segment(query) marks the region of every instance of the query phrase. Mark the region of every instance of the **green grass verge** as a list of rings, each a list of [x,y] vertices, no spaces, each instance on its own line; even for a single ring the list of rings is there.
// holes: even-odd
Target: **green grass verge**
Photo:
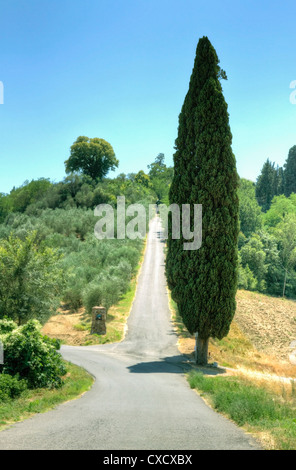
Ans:
[[[263,444],[265,448],[281,450],[296,450],[296,396],[295,387],[292,387],[292,392],[290,396],[286,398],[257,385],[246,379],[240,377],[204,376],[201,372],[191,371],[188,375],[188,380],[191,388],[195,388],[201,395],[205,397],[212,407],[225,415],[247,431],[252,433],[260,439]],[[264,441],[262,441],[264,435]]]
[[[83,369],[66,361],[67,371],[68,371],[65,377],[63,386],[57,389],[45,389],[25,390],[20,397],[16,399],[0,402],[0,431],[9,425],[28,418],[37,413],[42,413],[47,411],[62,403],[79,397],[85,392],[90,389],[94,381],[93,377]]]

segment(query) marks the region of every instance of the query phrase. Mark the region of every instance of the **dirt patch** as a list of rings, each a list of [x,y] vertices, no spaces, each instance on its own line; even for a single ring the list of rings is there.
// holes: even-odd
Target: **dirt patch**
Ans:
[[[80,324],[84,321],[85,317],[85,312],[83,308],[72,314],[71,311],[64,309],[60,310],[60,313],[51,317],[49,321],[43,326],[42,331],[43,334],[53,338],[59,339],[63,341],[63,343],[70,345],[80,345],[85,343],[90,336],[89,331],[77,331],[73,326]]]

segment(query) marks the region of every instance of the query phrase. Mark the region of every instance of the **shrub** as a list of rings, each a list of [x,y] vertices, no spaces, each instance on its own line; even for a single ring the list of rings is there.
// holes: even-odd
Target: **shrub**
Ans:
[[[91,283],[85,288],[83,295],[83,302],[87,312],[88,313],[90,314],[94,306],[101,306],[103,302],[103,287],[101,284]]]
[[[11,235],[8,240],[0,240],[0,317],[4,315],[18,322],[18,324],[23,323],[32,318],[37,318],[42,322],[46,322],[49,317],[55,312],[59,305],[61,293],[65,282],[65,274],[60,263],[61,257],[56,250],[45,247],[40,247],[36,241],[36,232],[32,232],[24,241]]]
[[[9,333],[15,329],[17,328],[17,324],[12,320],[6,317],[1,320],[0,321],[0,335],[3,335]]]
[[[120,262],[117,266],[111,266],[98,276],[91,282],[87,285],[83,292],[83,303],[86,309],[87,313],[91,313],[92,307],[97,306],[104,306],[108,312],[110,307],[118,302],[123,294],[128,290],[131,277],[131,265],[125,260]]]
[[[61,377],[67,372],[63,361],[57,350],[60,346],[60,342],[41,335],[40,331],[41,325],[37,320],[30,320],[28,323],[16,329],[2,337],[4,348],[5,362],[2,368],[2,373],[14,376],[18,375],[22,379],[26,379],[29,388],[37,388],[41,387],[52,388],[56,388],[63,384]]]
[[[21,395],[22,392],[27,389],[27,384],[25,380],[19,380],[17,376],[13,378],[10,374],[3,374],[0,374],[0,402],[2,401],[6,401],[10,399],[13,399]]]

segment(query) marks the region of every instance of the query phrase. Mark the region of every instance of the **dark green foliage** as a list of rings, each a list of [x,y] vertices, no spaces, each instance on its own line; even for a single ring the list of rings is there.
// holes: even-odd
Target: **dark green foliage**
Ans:
[[[274,234],[270,233],[266,230],[260,230],[258,233],[262,244],[262,248],[265,254],[265,269],[264,284],[262,284],[262,288],[264,289],[267,294],[276,295],[281,295],[284,278],[284,272],[281,263],[280,257],[280,253],[278,241]]]
[[[237,282],[238,204],[238,178],[235,159],[231,149],[232,136],[229,125],[229,117],[219,78],[226,75],[220,69],[216,52],[208,39],[204,37],[198,42],[194,67],[190,81],[189,90],[186,96],[179,119],[179,126],[174,159],[174,176],[169,195],[171,203],[190,204],[193,212],[193,204],[202,204],[203,214],[202,247],[198,250],[186,251],[182,248],[184,240],[174,240],[169,236],[166,268],[168,283],[181,315],[186,326],[191,333],[198,332],[199,337],[206,341],[210,337],[222,338],[227,334],[235,311],[235,298]]]
[[[37,248],[33,253],[38,254],[53,252],[57,258],[63,255],[59,262],[55,262],[53,267],[62,274],[64,282],[60,281],[53,296],[50,292],[50,288],[55,277],[50,277],[42,295],[42,310],[35,308],[39,290],[34,289],[32,282],[37,278],[41,287],[43,276],[35,277],[32,262],[27,261],[21,257],[16,257],[14,263],[20,263],[22,258],[26,273],[31,265],[31,276],[25,276],[26,285],[31,282],[32,288],[26,290],[26,294],[22,297],[16,282],[10,282],[14,272],[7,267],[3,268],[3,298],[6,294],[7,301],[0,311],[3,315],[12,316],[17,319],[16,314],[23,310],[11,306],[12,298],[11,293],[16,292],[18,300],[27,298],[30,303],[30,307],[38,319],[42,320],[40,314],[45,314],[45,319],[55,311],[45,302],[48,297],[55,302],[53,306],[57,309],[60,299],[64,301],[70,309],[74,310],[82,306],[90,290],[86,288],[90,283],[93,290],[97,280],[100,284],[101,291],[103,284],[106,292],[101,298],[104,306],[109,307],[112,298],[116,302],[122,293],[126,291],[130,278],[135,272],[139,259],[143,244],[142,240],[97,240],[94,235],[94,229],[96,221],[93,210],[73,207],[67,210],[63,209],[46,209],[41,211],[39,216],[16,213],[10,214],[6,221],[6,225],[2,227],[2,232],[5,239],[12,231],[20,246],[26,245],[26,238],[34,231]],[[126,262],[126,270],[119,270],[116,275],[117,280],[113,285],[113,290],[106,285],[111,286],[110,275],[115,276],[113,271]],[[9,245],[9,240],[0,240],[0,244]],[[41,269],[43,263],[39,262],[37,269]],[[33,298],[27,295],[28,291],[32,292]],[[104,281],[99,281],[98,276],[104,277]],[[146,207],[148,202],[142,201]],[[13,293],[13,298],[15,303],[16,297]],[[10,256],[14,257],[12,249]],[[47,269],[50,273],[50,263]],[[15,285],[16,290],[11,291]],[[7,291],[6,284],[10,287]],[[56,296],[59,291],[60,295]]]
[[[250,236],[254,232],[260,229],[262,225],[262,212],[260,206],[259,206],[255,196],[255,184],[252,182],[245,179],[241,178],[238,192],[239,198],[239,211],[240,229],[246,237]]]
[[[282,168],[275,167],[275,163],[271,163],[268,158],[262,167],[261,173],[257,179],[256,186],[256,198],[264,213],[269,210],[273,197],[284,193],[284,173]]]
[[[296,145],[289,150],[289,153],[286,161],[284,167],[284,184],[285,194],[287,197],[291,195],[291,193],[296,193]]]
[[[277,182],[276,186],[277,188],[277,195],[281,195],[285,193],[285,173],[283,168],[278,166],[277,167],[277,176],[276,174]]]
[[[128,289],[131,278],[131,266],[125,261],[116,266],[112,266],[111,268],[106,270],[87,285],[83,292],[83,303],[88,313],[91,313],[92,307],[99,305],[104,306],[107,310],[113,305],[117,303],[120,299],[121,295],[125,293]]]
[[[290,279],[296,288],[296,277],[295,273],[296,261],[296,215],[290,214],[285,217],[283,221],[278,224],[274,231],[276,235],[278,240],[279,250],[279,255],[281,263],[284,273],[284,278],[282,295],[285,296],[287,292],[287,284]],[[296,292],[294,289],[294,296]]]
[[[41,326],[39,322],[35,320],[30,320],[24,325],[1,337],[4,347],[4,353],[5,361],[4,365],[0,366],[0,371],[2,368],[2,373],[18,377],[26,380],[29,388],[36,388],[43,387],[52,388],[59,387],[62,383],[62,377],[67,372],[63,361],[57,350],[60,346],[59,342],[42,335],[40,331]]]
[[[265,278],[267,267],[265,262],[266,256],[261,238],[258,234],[253,234],[253,235],[244,246],[240,249],[240,256],[241,264],[246,276],[250,276],[250,271],[254,278],[254,282],[249,284],[247,288],[250,290],[257,290],[264,293],[265,287]],[[249,280],[250,283],[250,277]]]
[[[9,196],[9,203],[11,211],[16,212],[24,212],[29,205],[35,203],[46,194],[51,186],[49,179],[41,178],[37,180],[33,180],[30,182],[26,181],[21,187],[12,190]]]
[[[114,150],[108,142],[103,139],[97,138],[89,138],[85,136],[79,136],[71,147],[71,151],[69,159],[65,162],[66,168],[66,173],[77,172],[77,171],[89,176],[93,179],[102,179],[111,170],[115,170],[119,163],[115,156]]]
[[[0,224],[4,222],[6,218],[10,211],[10,208],[8,196],[2,193],[0,193]]]
[[[282,296],[283,294],[287,297],[292,298],[296,298],[296,271],[295,273],[296,262],[296,194],[291,194],[289,198],[282,195],[273,197],[270,209],[265,213],[262,219],[263,223],[262,229],[258,229],[247,237],[241,233],[239,240],[239,287],[250,290],[255,290],[277,296]]]
[[[14,320],[19,324],[25,323],[31,318],[38,318],[41,322],[45,322],[55,311],[59,304],[60,297],[63,290],[64,282],[64,274],[60,264],[60,255],[53,249],[46,247],[41,247],[36,240],[36,232],[29,235],[25,234],[24,240],[11,236],[5,240],[0,240],[0,318],[8,317]]]
[[[26,380],[19,380],[17,376],[15,377],[12,376],[8,374],[1,373],[0,376],[0,403],[3,402],[16,398],[22,394],[26,389],[27,388],[27,384]]]
[[[97,240],[94,238],[88,238],[78,246],[78,250],[69,252],[65,256],[64,261],[64,265],[69,274],[68,283],[63,296],[63,299],[69,306],[73,310],[84,305],[90,313],[92,307],[96,305],[102,305],[108,308],[119,300],[120,296],[128,290],[130,280],[135,271],[139,261],[142,245],[141,240]]]
[[[47,179],[42,179],[29,183],[25,182],[20,188],[14,189],[7,195],[0,193],[0,223],[11,224],[11,215],[21,212],[30,217],[40,217],[45,209],[71,209],[80,208],[93,210],[98,205],[104,203],[116,206],[117,196],[125,196],[127,205],[144,200],[155,203],[157,199],[156,189],[150,180],[150,176],[141,171],[137,174],[124,175],[124,173],[113,179],[104,178],[98,182],[87,175],[71,173],[60,182],[56,183],[49,183]],[[173,170],[168,168],[165,172],[166,176],[159,179],[155,179],[154,185],[161,185],[161,191],[167,194],[171,178],[167,175]],[[32,191],[37,188],[41,190],[37,193]],[[0,228],[0,238],[3,230],[3,225]],[[33,197],[22,197],[29,194]]]
[[[168,196],[170,187],[173,177],[173,171],[174,171],[172,167],[167,167],[164,161],[165,156],[161,152],[155,159],[155,160],[152,164],[148,165],[149,172],[149,176],[151,180],[151,185],[157,196],[158,202],[161,203],[168,204],[169,200]]]
[[[17,324],[12,320],[6,317],[0,320],[0,335],[3,335],[8,333],[12,331],[17,328]]]

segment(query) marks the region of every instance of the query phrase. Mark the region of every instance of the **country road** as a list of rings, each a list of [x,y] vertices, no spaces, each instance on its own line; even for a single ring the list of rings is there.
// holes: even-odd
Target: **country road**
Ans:
[[[164,245],[160,236],[161,228],[159,218],[151,220],[145,256],[139,277],[136,295],[128,322],[125,341],[111,345],[80,347],[63,346],[61,351],[64,358],[83,367],[91,373],[96,379],[92,389],[77,400],[70,401],[57,407],[53,410],[16,424],[0,433],[0,449],[45,449],[78,450],[88,449],[117,450],[191,450],[195,449],[226,450],[249,450],[259,448],[253,439],[231,422],[213,411],[204,402],[188,385],[185,374],[188,369],[187,359],[180,354],[177,347],[177,338],[170,320],[170,313],[164,273]]]

